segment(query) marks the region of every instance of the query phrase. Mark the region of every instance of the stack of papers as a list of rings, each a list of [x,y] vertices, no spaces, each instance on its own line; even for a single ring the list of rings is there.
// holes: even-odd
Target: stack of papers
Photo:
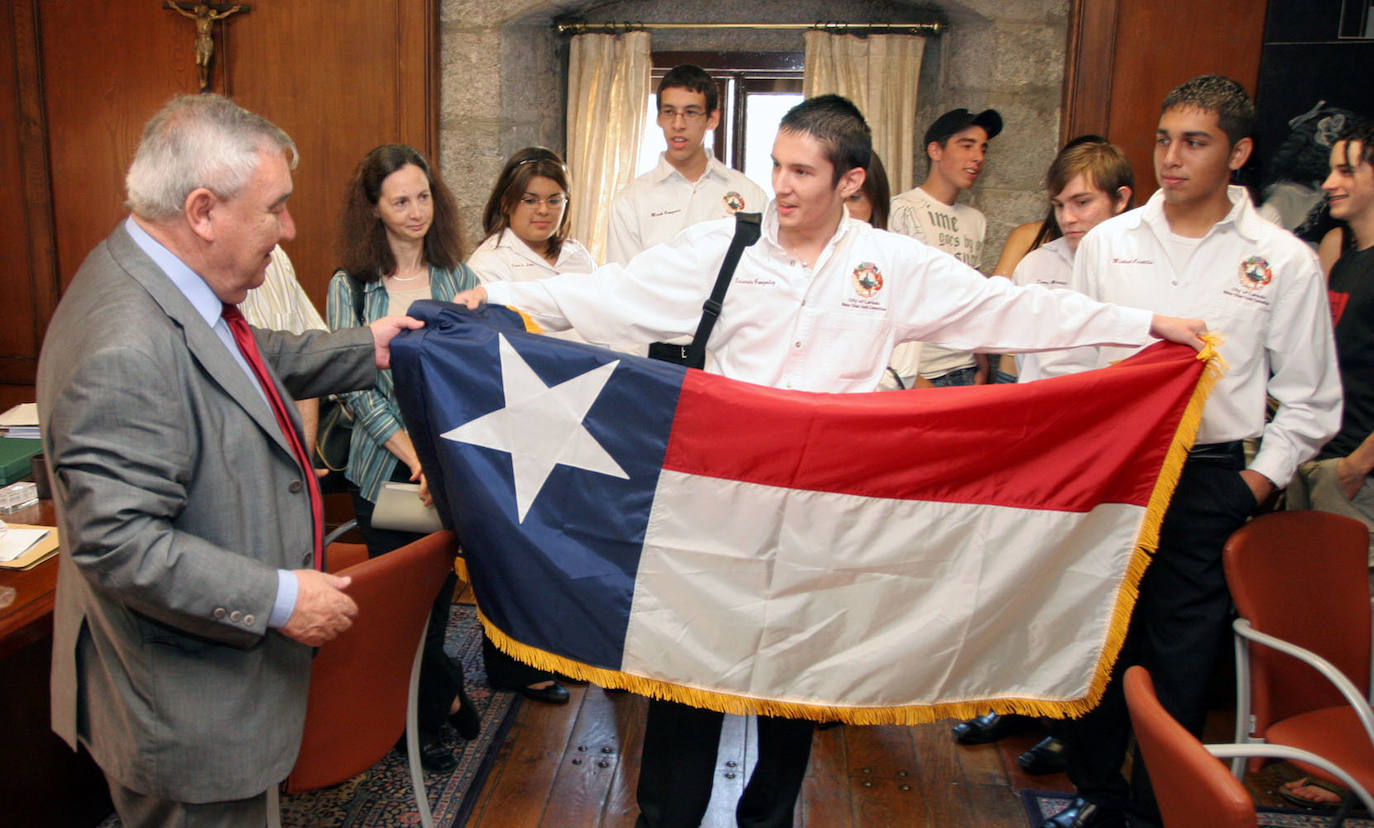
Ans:
[[[26,569],[56,554],[58,547],[56,528],[51,527],[9,524],[0,538],[0,569]]]
[[[40,435],[36,403],[23,403],[0,414],[0,433],[5,437],[11,438],[38,439]]]

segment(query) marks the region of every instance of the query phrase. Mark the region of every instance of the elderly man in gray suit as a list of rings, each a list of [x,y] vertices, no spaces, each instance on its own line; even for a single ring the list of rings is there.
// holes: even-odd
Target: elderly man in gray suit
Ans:
[[[367,328],[296,335],[248,328],[234,306],[262,280],[273,246],[295,234],[287,206],[297,148],[280,128],[216,95],[174,98],[148,124],[126,180],[132,215],[92,251],[71,283],[48,328],[39,366],[38,401],[61,533],[52,669],[53,729],[73,747],[84,743],[104,772],[125,825],[264,825],[267,788],[283,779],[294,763],[302,731],[312,649],[347,629],[358,609],[346,592],[350,581],[314,569],[320,519],[318,492],[299,456],[301,423],[295,407],[280,401],[368,387],[389,363],[389,342],[401,330],[422,324],[407,317],[386,317]]]

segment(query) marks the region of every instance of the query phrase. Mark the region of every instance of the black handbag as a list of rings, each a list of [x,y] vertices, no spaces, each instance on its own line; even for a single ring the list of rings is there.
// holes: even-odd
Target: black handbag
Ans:
[[[346,404],[339,395],[330,395],[320,401],[318,424],[314,448],[316,456],[322,466],[332,472],[343,472],[347,467],[353,427],[353,417]],[[350,288],[355,319],[358,326],[364,325],[364,294],[361,283],[350,274],[345,274]]]
[[[649,348],[648,357],[693,368],[704,368],[706,344],[722,307],[724,297],[744,248],[754,244],[761,236],[761,213],[735,213],[736,222],[734,235],[723,261],[711,294],[703,305],[703,314],[690,345],[678,345],[667,343],[652,343]]]

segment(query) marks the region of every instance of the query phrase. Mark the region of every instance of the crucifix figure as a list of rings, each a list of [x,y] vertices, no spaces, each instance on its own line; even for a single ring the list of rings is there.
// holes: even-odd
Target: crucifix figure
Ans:
[[[195,58],[199,75],[200,91],[205,92],[209,86],[209,69],[214,47],[212,32],[213,23],[247,9],[243,4],[233,5],[177,2],[173,0],[165,0],[164,7],[196,22],[197,33],[195,47]]]

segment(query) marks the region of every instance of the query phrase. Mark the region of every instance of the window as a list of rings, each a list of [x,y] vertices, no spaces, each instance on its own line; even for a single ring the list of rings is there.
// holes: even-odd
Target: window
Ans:
[[[652,88],[656,91],[658,83],[672,67],[686,63],[700,66],[717,81],[720,92],[721,119],[718,129],[707,133],[706,140],[714,155],[728,166],[741,171],[771,196],[771,150],[779,121],[786,111],[802,100],[803,53],[799,52],[779,53],[709,53],[659,52],[653,54]],[[646,122],[636,168],[636,176],[649,171],[658,163],[659,154],[665,149],[662,129],[657,125],[654,92],[651,92],[646,114]]]

